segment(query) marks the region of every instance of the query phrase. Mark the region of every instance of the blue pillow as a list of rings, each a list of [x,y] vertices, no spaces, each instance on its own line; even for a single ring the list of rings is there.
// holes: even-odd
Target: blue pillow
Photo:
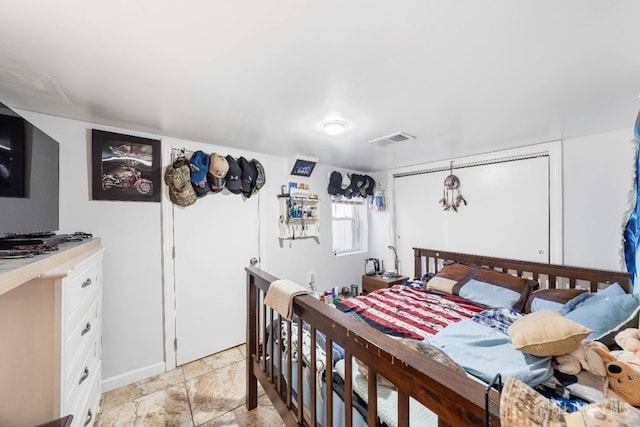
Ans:
[[[590,300],[596,296],[596,294],[588,293],[588,292],[579,295],[571,300],[564,304],[560,310],[559,309],[560,314],[564,316],[578,307],[582,307],[589,304],[588,300]],[[603,299],[607,297],[602,298],[598,297],[597,299]]]
[[[530,308],[530,312],[534,312],[543,310],[547,310],[560,311],[564,306],[564,304],[559,302],[547,300],[540,298],[535,298],[531,304]]]
[[[565,317],[593,330],[587,339],[596,339],[619,327],[622,324],[627,323],[632,316],[637,316],[640,307],[637,296],[629,294],[620,295],[612,297],[602,296],[595,294],[582,294],[567,303],[560,312]]]
[[[521,293],[489,283],[480,281],[475,279],[471,279],[462,286],[459,291],[459,296],[465,299],[490,307],[497,307],[512,308],[521,298]]]
[[[615,282],[604,289],[599,291],[596,295],[601,296],[613,297],[622,295],[626,295],[628,293],[616,282]]]

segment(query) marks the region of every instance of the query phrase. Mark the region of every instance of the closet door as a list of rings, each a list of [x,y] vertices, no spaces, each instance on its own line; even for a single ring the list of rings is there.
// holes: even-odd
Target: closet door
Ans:
[[[244,270],[252,257],[258,257],[258,194],[246,199],[240,194],[230,194],[225,190],[220,193],[211,193],[199,199],[191,207],[173,207],[173,219],[175,251],[175,321],[177,343],[176,358],[177,365],[182,365],[245,342],[246,325],[246,274]]]
[[[460,178],[461,192],[469,204],[459,207],[458,212],[444,211],[438,202],[443,196],[443,182],[449,171],[436,172],[394,179],[396,231],[399,256],[403,266],[402,274],[413,276],[413,246],[549,263],[549,167],[548,156],[528,159],[455,169],[454,174]]]

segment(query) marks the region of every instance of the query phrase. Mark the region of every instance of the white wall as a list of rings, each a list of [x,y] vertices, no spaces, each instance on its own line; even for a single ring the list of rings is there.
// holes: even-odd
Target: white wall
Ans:
[[[622,263],[622,232],[629,208],[629,194],[633,187],[634,173],[634,145],[632,128],[579,138],[569,139],[563,142],[564,220],[564,264],[616,270],[626,270]]]
[[[269,156],[265,167],[270,172],[267,178],[267,185],[259,192],[267,197],[260,200],[264,203],[263,212],[265,221],[262,228],[263,253],[261,267],[277,277],[286,278],[306,286],[309,273],[313,273],[316,287],[320,290],[360,283],[363,272],[364,259],[368,257],[367,253],[338,256],[332,255],[331,213],[331,201],[327,191],[330,173],[334,170],[343,170],[320,164],[316,166],[311,176],[307,178],[289,175],[290,166],[287,158]],[[278,227],[279,209],[277,197],[281,186],[290,182],[302,182],[309,185],[311,192],[318,192],[320,199],[320,236],[318,240],[310,238],[283,241],[281,247],[278,237]]]
[[[100,237],[105,248],[103,302],[103,381],[108,389],[135,381],[165,371],[164,346],[162,228],[160,203],[99,201],[90,201],[90,145],[92,128],[148,138],[161,139],[159,135],[148,134],[18,110],[20,114],[60,143],[60,232],[67,233],[82,231]],[[313,271],[317,288],[322,289],[359,283],[367,253],[337,257],[331,255],[331,205],[326,190],[329,175],[333,168],[318,164],[310,178],[289,176],[290,166],[288,159],[274,156],[260,156],[265,158],[266,184],[259,193],[261,234],[260,239],[261,267],[277,276],[306,284],[308,273]],[[277,198],[281,185],[290,181],[306,182],[320,197],[321,221],[319,243],[312,239],[286,241],[281,248],[277,236],[279,216]],[[221,236],[222,240],[234,238],[233,227],[229,227],[229,236]],[[173,145],[180,145],[180,140],[165,138]],[[163,150],[167,147],[163,140]]]

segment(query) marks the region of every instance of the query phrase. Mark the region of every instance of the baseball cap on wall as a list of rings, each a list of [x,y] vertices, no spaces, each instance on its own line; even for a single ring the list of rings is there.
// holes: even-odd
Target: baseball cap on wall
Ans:
[[[366,190],[366,196],[371,196],[373,195],[376,184],[375,180],[370,176],[368,175],[364,175],[365,179],[367,180],[367,184],[365,188]]]
[[[246,158],[241,157],[238,159],[238,163],[242,171],[241,178],[241,191],[244,196],[248,199],[252,194],[253,189],[255,186],[255,181],[257,172]]]
[[[164,179],[169,188],[169,199],[175,204],[181,206],[188,206],[196,202],[196,194],[190,182],[190,170],[188,162],[186,159],[180,159],[165,169]]]
[[[342,186],[342,182],[343,178],[341,173],[338,171],[333,171],[330,176],[329,184],[327,190],[330,195],[343,195],[344,193]]]
[[[213,153],[210,157],[209,168],[207,175],[207,181],[210,187],[212,192],[219,192],[225,187],[226,179],[225,179],[229,169],[229,163],[225,157],[217,153]]]
[[[227,189],[233,193],[238,194],[241,192],[241,177],[242,171],[238,163],[235,158],[230,155],[226,155],[226,159],[229,165],[229,169],[225,177],[226,181],[225,185]]]
[[[203,152],[199,150],[199,151],[194,152],[189,161],[191,170],[191,181],[196,184],[205,181],[209,165],[209,156]]]
[[[195,192],[198,197],[201,197],[207,194],[209,190],[206,180],[206,176],[209,166],[209,155],[199,150],[194,152],[190,159],[191,176],[191,180]]]
[[[250,162],[256,172],[255,185],[252,192],[256,193],[264,186],[266,182],[266,178],[265,171],[261,163],[254,159],[253,158]]]

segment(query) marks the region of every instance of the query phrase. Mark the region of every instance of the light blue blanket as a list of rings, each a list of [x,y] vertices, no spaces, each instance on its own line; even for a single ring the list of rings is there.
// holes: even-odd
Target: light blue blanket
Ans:
[[[425,339],[425,342],[441,349],[468,372],[486,382],[490,382],[499,372],[503,381],[508,377],[513,376],[531,386],[539,385],[553,374],[550,357],[538,357],[514,349],[510,337],[492,328],[468,319],[466,319],[449,325],[435,335]]]

